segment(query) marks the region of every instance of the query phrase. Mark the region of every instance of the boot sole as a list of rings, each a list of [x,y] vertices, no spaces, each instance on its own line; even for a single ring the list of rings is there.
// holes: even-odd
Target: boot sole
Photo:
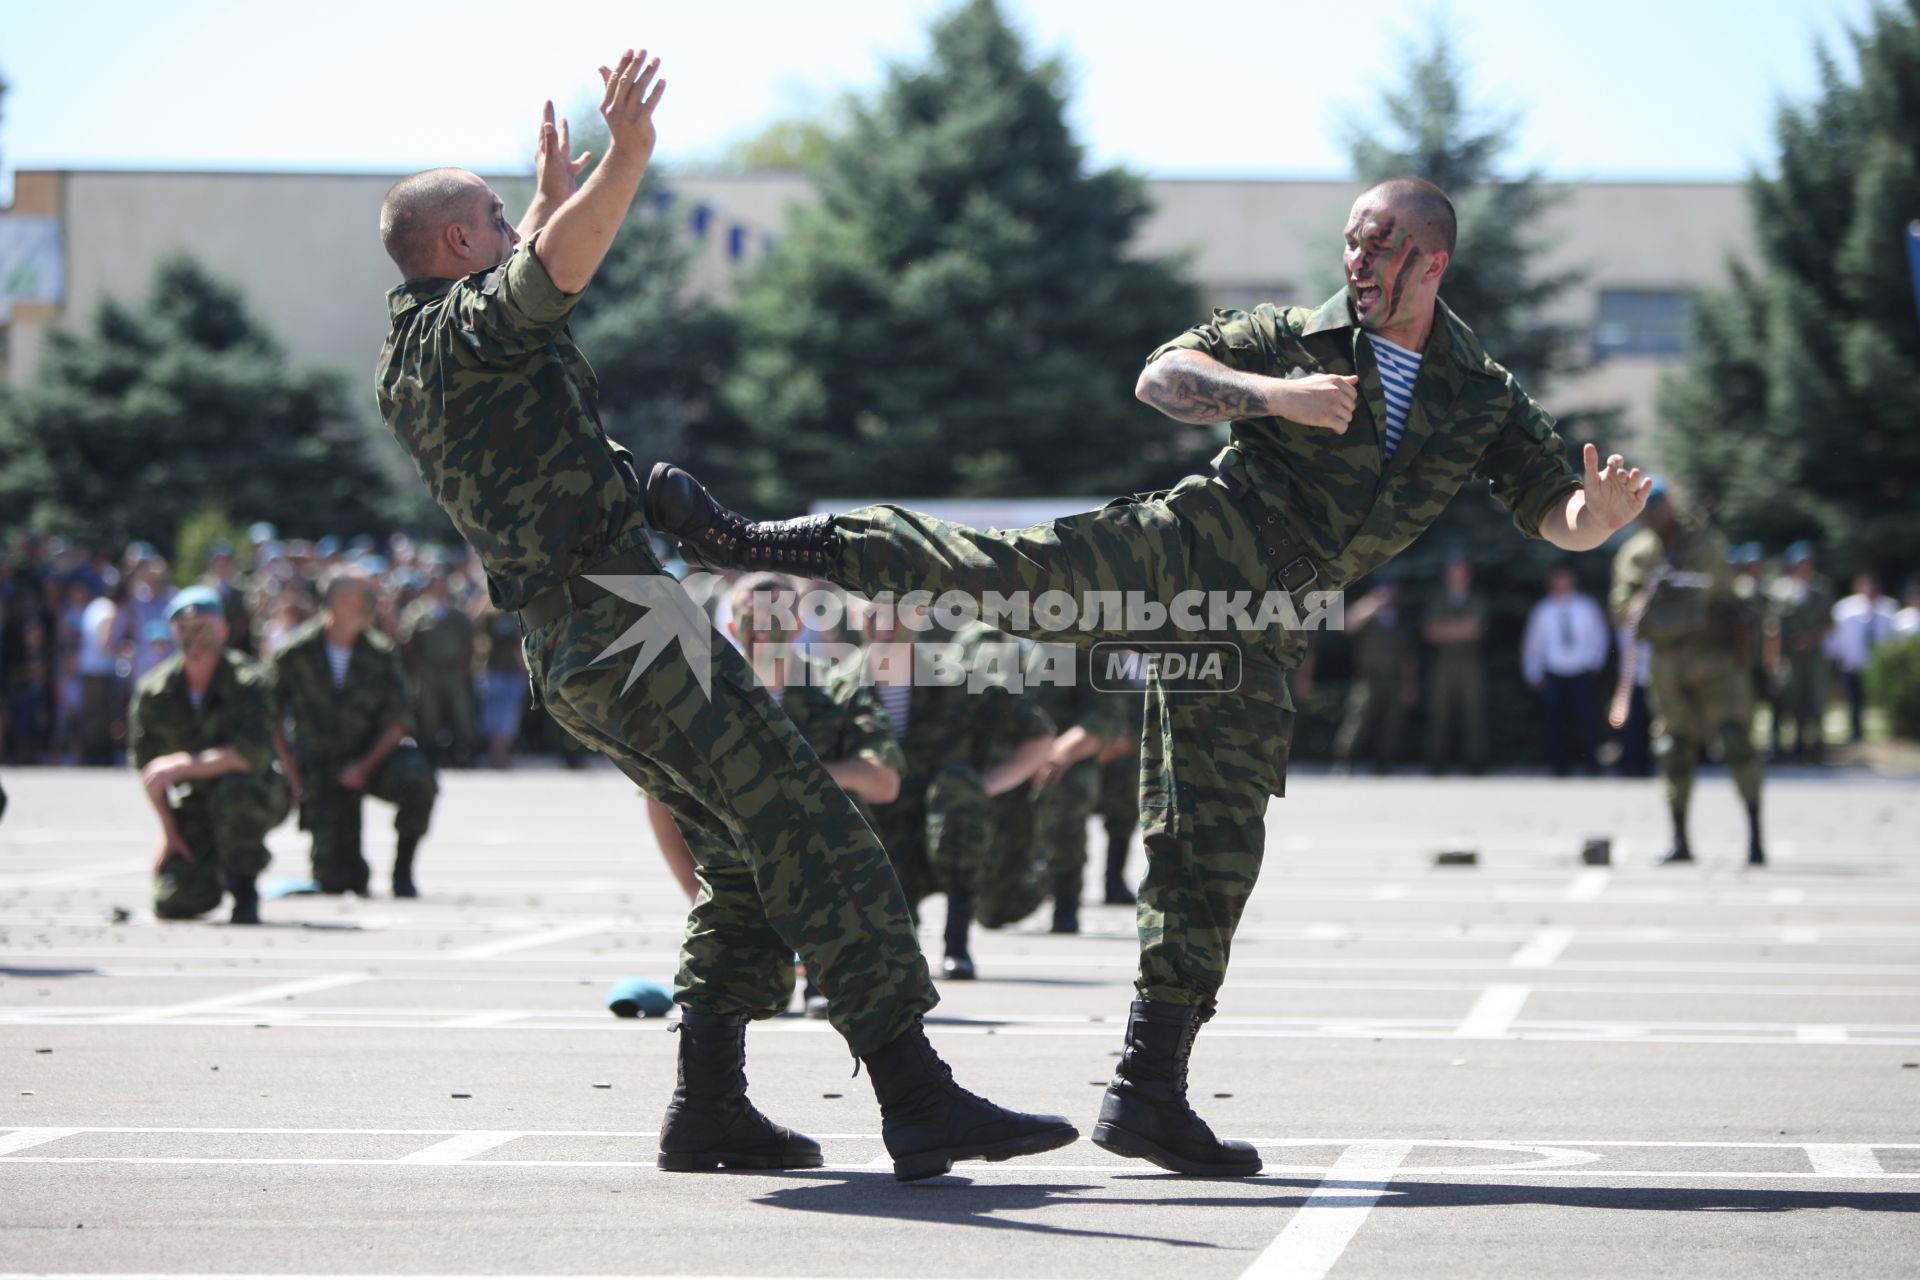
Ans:
[[[688,1172],[712,1172],[724,1167],[731,1169],[806,1169],[823,1167],[823,1155],[795,1157],[773,1156],[762,1154],[719,1152],[677,1153],[660,1152],[657,1157],[656,1167],[663,1171]]]
[[[949,1172],[955,1162],[969,1160],[996,1162],[1052,1151],[1073,1144],[1080,1136],[1076,1127],[1069,1124],[992,1144],[939,1149],[896,1159],[893,1164],[896,1180],[906,1182],[939,1176]]]
[[[1121,1156],[1145,1160],[1168,1171],[1196,1177],[1246,1177],[1258,1174],[1264,1165],[1256,1158],[1252,1164],[1212,1164],[1183,1158],[1141,1136],[1107,1123],[1098,1123],[1092,1130],[1091,1141],[1102,1149]]]

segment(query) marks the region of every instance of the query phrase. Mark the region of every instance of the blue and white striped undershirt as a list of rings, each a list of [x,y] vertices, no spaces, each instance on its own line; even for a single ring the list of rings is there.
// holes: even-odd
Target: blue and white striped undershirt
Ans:
[[[1421,353],[1406,350],[1376,335],[1369,335],[1379,370],[1387,406],[1385,454],[1391,459],[1402,438],[1414,387],[1422,360]]]
[[[876,683],[875,692],[889,715],[893,735],[897,742],[904,741],[907,728],[912,690],[911,684],[888,685]]]

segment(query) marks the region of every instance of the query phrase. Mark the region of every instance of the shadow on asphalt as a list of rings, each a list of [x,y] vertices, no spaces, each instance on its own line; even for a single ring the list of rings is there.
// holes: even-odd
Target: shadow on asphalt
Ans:
[[[1214,1242],[1118,1231],[1104,1231],[1012,1219],[995,1215],[1060,1207],[1082,1211],[1099,1204],[1168,1204],[1172,1199],[1137,1200],[1083,1199],[1077,1193],[1103,1191],[1100,1184],[1025,1185],[998,1181],[974,1183],[958,1173],[914,1183],[899,1183],[890,1172],[878,1168],[871,1174],[838,1172],[817,1174],[795,1172],[797,1183],[757,1197],[754,1203],[802,1211],[987,1228],[1052,1236],[1135,1241],[1198,1249],[1221,1248]]]
[[[0,977],[37,978],[60,978],[96,975],[99,971],[94,968],[35,968],[0,966]]]

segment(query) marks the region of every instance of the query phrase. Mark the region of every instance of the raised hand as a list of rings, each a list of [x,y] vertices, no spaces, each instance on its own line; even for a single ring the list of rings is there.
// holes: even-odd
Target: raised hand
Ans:
[[[599,67],[604,89],[600,111],[608,127],[611,150],[629,152],[642,161],[650,157],[656,141],[653,113],[666,88],[666,81],[655,79],[659,68],[659,59],[648,60],[647,51],[642,48],[637,55],[630,49],[625,51],[614,68]]]
[[[535,158],[536,182],[540,195],[556,206],[577,190],[579,176],[592,157],[591,151],[583,152],[576,158],[570,158],[570,133],[568,121],[563,118],[557,122],[553,103],[549,99],[544,105]]]
[[[1629,469],[1622,455],[1616,454],[1609,457],[1604,468],[1600,468],[1598,451],[1594,444],[1588,442],[1583,448],[1585,509],[1609,532],[1619,529],[1635,518],[1644,510],[1652,482],[1651,477],[1643,478],[1639,468]]]
[[[1358,401],[1357,377],[1349,375],[1316,374],[1286,381],[1283,385],[1285,401],[1282,411],[1285,417],[1295,422],[1344,434],[1349,426]]]

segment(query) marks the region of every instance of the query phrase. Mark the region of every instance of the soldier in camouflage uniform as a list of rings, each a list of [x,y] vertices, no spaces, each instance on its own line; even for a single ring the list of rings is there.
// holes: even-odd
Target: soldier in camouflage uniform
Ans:
[[[1013,532],[982,532],[890,505],[776,522],[751,522],[722,506],[682,469],[662,463],[648,482],[649,518],[707,564],[797,569],[863,592],[1046,593],[1142,592],[1169,608],[1180,591],[1253,592],[1263,612],[1161,627],[1154,638],[1237,642],[1242,659],[1237,688],[1170,694],[1162,676],[1150,683],[1143,737],[1142,813],[1149,861],[1138,917],[1143,954],[1124,1055],[1093,1135],[1101,1146],[1192,1174],[1250,1174],[1261,1166],[1250,1144],[1221,1144],[1190,1108],[1185,1091],[1189,1053],[1224,977],[1230,941],[1262,860],[1267,799],[1282,792],[1292,713],[1285,675],[1305,651],[1304,634],[1264,619],[1276,593],[1338,590],[1389,560],[1429,526],[1464,485],[1488,481],[1521,532],[1575,551],[1597,548],[1645,502],[1639,472],[1586,446],[1583,473],[1571,467],[1552,422],[1437,297],[1454,238],[1453,207],[1435,187],[1404,178],[1373,188],[1357,200],[1346,230],[1347,290],[1319,307],[1223,312],[1152,354],[1136,392],[1176,420],[1203,425],[1231,419],[1231,441],[1208,474],[1188,477],[1170,491]],[[1052,614],[1029,629],[1055,641],[1128,643],[1135,629],[1085,604],[1071,621]],[[1378,370],[1378,343],[1420,360],[1409,397],[1393,410]]]
[[[743,1049],[749,1011],[705,1003],[709,994],[733,989],[725,967],[766,952],[771,937],[801,956],[829,1001],[829,1019],[864,1063],[880,1104],[883,1136],[899,1179],[934,1177],[964,1158],[1005,1158],[1058,1148],[1079,1136],[1063,1118],[1012,1113],[960,1088],[927,1039],[921,1017],[937,1000],[898,882],[877,839],[739,654],[722,641],[699,655],[713,633],[651,552],[634,459],[607,438],[597,413],[595,375],[569,334],[568,317],[627,215],[653,148],[657,63],[629,51],[602,72],[608,147],[586,182],[548,103],[536,153],[536,194],[517,231],[485,180],[463,170],[429,170],[396,183],[381,208],[381,241],[405,280],[388,294],[391,326],[375,378],[383,420],[484,566],[495,606],[520,614],[532,683],[556,721],[671,808],[677,823],[735,851],[750,875],[714,871],[706,886],[725,937],[684,950],[676,997],[681,1007],[678,1084],[661,1129],[659,1165],[671,1169],[814,1167],[823,1162],[818,1143],[771,1122],[748,1101]],[[652,637],[631,659],[603,660],[646,634]]]
[[[472,618],[450,601],[445,570],[435,567],[420,597],[407,607],[400,620],[398,637],[416,683],[420,740],[435,763],[463,765],[471,761],[477,736],[472,672],[476,633]]]
[[[1430,773],[1443,773],[1454,758],[1463,759],[1467,773],[1479,774],[1485,771],[1487,755],[1484,661],[1481,643],[1486,627],[1487,601],[1472,589],[1472,568],[1468,561],[1456,557],[1445,565],[1442,589],[1428,602],[1421,632],[1432,653],[1427,680],[1427,762]],[[1453,756],[1457,741],[1460,757]]]
[[[1140,728],[1144,712],[1144,687],[1136,687],[1116,696],[1121,699],[1122,730],[1099,755],[1100,787],[1097,808],[1106,837],[1104,904],[1134,906],[1138,901],[1125,871],[1132,842],[1139,826],[1140,760]]]
[[[417,847],[429,828],[438,780],[425,752],[411,739],[406,678],[397,648],[372,625],[375,594],[373,582],[362,573],[344,570],[327,583],[323,612],[297,629],[272,659],[272,682],[277,710],[292,734],[275,730],[282,764],[299,800],[303,826],[310,834],[312,875],[322,893],[369,895],[370,870],[362,852],[362,798],[369,795],[395,806],[396,849],[391,882],[395,898],[418,897],[413,871]]]
[[[1354,670],[1343,719],[1334,739],[1333,750],[1337,770],[1346,773],[1363,754],[1370,757],[1374,774],[1389,774],[1398,758],[1405,717],[1417,694],[1417,663],[1412,622],[1396,582],[1384,582],[1368,593],[1346,616],[1347,630],[1353,634]]]
[[[946,896],[942,976],[958,981],[976,977],[969,936],[976,914],[998,926],[1020,911],[1022,887],[1030,882],[1031,846],[1024,847],[1012,869],[994,866],[995,820],[1006,817],[1009,797],[1043,765],[1054,727],[1032,698],[1019,691],[1020,660],[1017,642],[976,622],[951,633],[928,623],[923,611],[908,609],[890,614],[878,609],[867,612],[867,680],[888,710],[891,727],[904,752],[906,768],[897,800],[873,807],[874,825],[912,905],[937,892]]]
[[[1701,518],[1679,512],[1670,496],[1658,487],[1646,509],[1646,527],[1629,539],[1616,555],[1610,599],[1616,620],[1651,645],[1652,659],[1648,675],[1654,722],[1655,750],[1660,759],[1675,839],[1662,864],[1692,863],[1687,820],[1697,762],[1703,747],[1719,742],[1749,816],[1749,865],[1764,865],[1761,825],[1762,764],[1752,741],[1753,691],[1739,643],[1740,607],[1722,541]]]
[[[1824,745],[1824,716],[1828,698],[1828,667],[1825,649],[1835,598],[1832,588],[1817,575],[1812,544],[1802,541],[1789,546],[1783,557],[1783,572],[1769,592],[1766,646],[1774,696],[1774,736],[1777,750],[1783,741],[1783,727],[1790,722],[1793,727],[1792,758],[1822,762]]]
[[[192,587],[177,594],[167,608],[178,652],[146,675],[133,698],[129,721],[131,761],[162,824],[164,839],[155,863],[154,911],[160,919],[189,919],[216,908],[226,893],[233,895],[232,924],[259,924],[256,878],[270,860],[264,837],[288,812],[288,787],[273,767],[273,715],[267,676],[241,653],[224,649],[228,634],[220,595],[208,587]]]

